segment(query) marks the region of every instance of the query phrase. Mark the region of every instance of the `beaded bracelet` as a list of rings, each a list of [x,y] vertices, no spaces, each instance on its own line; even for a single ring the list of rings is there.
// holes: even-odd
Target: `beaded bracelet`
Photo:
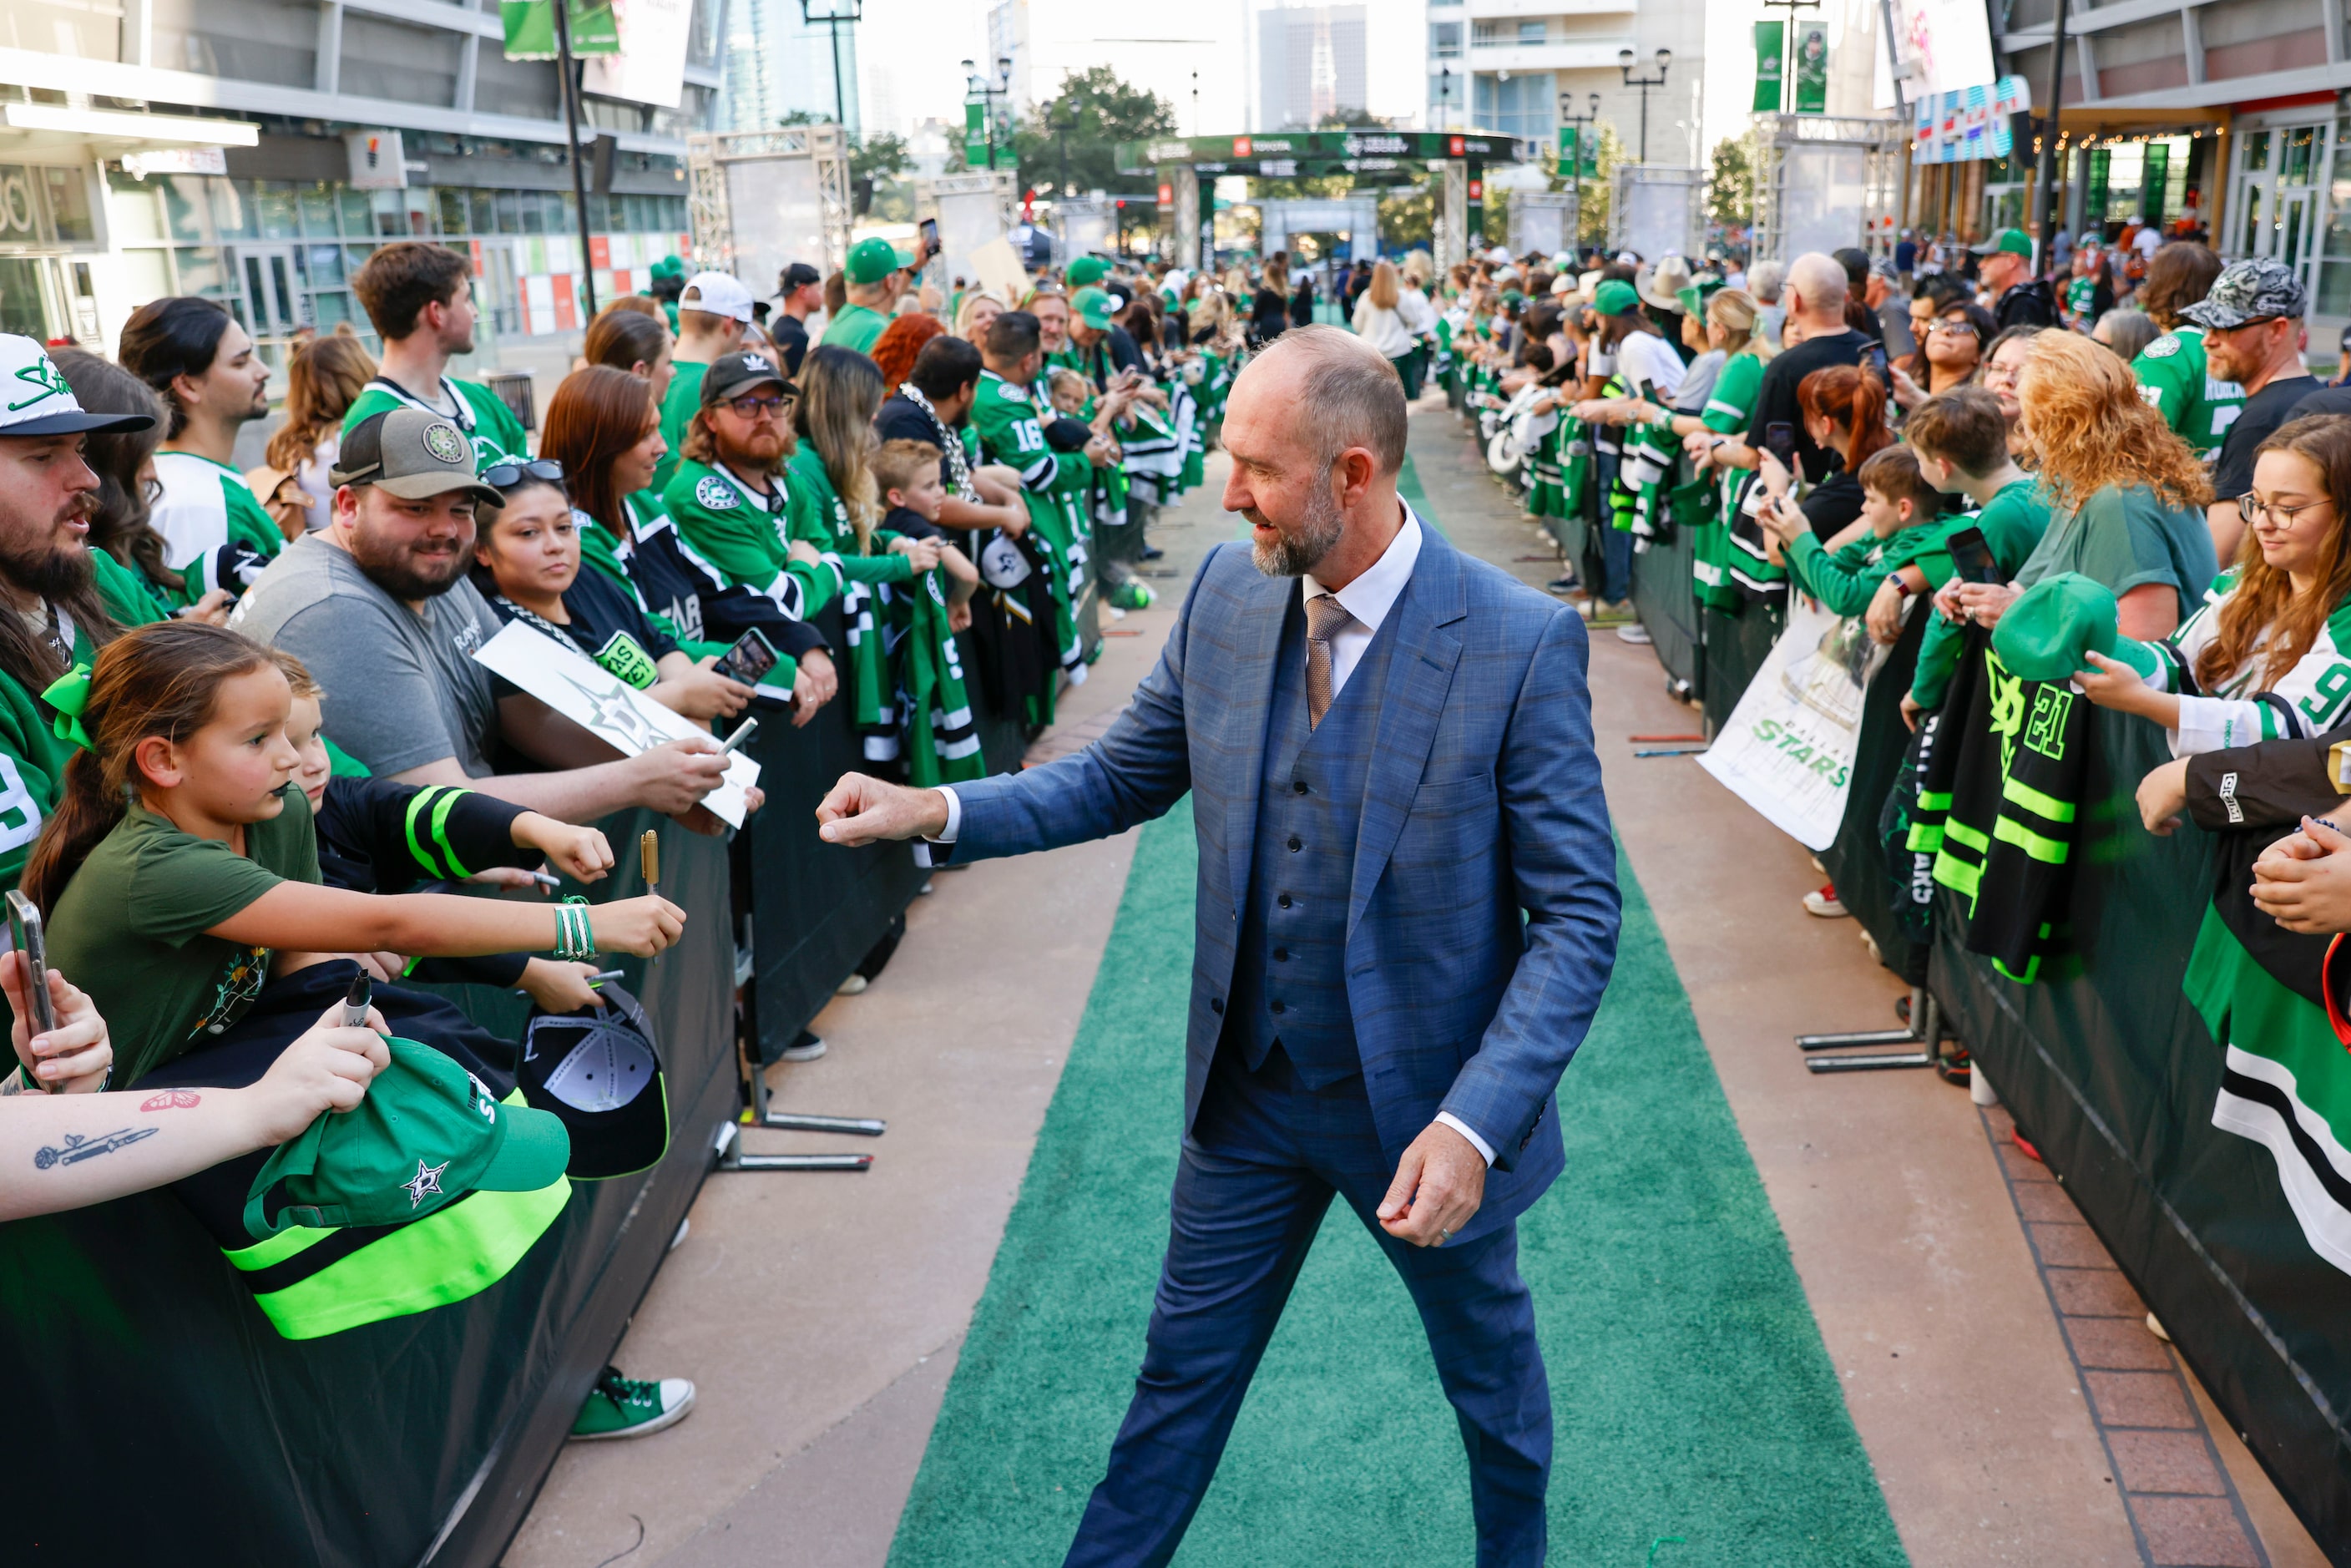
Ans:
[[[557,958],[566,961],[583,961],[595,956],[597,950],[586,899],[575,895],[554,906],[557,918],[557,940],[554,950]]]

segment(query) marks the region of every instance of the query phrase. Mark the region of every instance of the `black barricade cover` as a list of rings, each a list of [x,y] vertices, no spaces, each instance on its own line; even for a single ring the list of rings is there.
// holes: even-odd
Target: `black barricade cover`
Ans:
[[[1887,856],[1879,831],[1881,810],[1899,771],[1911,733],[1901,718],[1901,701],[1909,689],[1931,607],[1923,601],[1907,616],[1902,633],[1867,685],[1845,811],[1835,841],[1820,857],[1848,911],[1876,943],[1883,965],[1908,982],[1923,980],[1925,953],[1899,932],[1888,897]]]
[[[2224,1060],[2180,985],[2214,882],[2216,841],[2190,828],[2158,839],[2140,828],[2133,795],[2142,776],[2169,758],[2162,731],[2140,719],[2097,712],[2070,912],[2079,967],[2043,966],[2060,977],[2019,986],[1959,947],[1953,894],[1940,891],[1930,979],[1959,1037],[2218,1405],[2334,1563],[2351,1565],[2351,1448],[2342,1412],[2351,1398],[2351,1279],[2314,1254],[2282,1194],[2276,1165],[2265,1148],[2210,1124]]]
[[[0,1562],[495,1565],[520,1522],[707,1170],[714,1135],[737,1107],[726,845],[645,812],[625,812],[602,824],[620,845],[657,826],[664,841],[663,893],[689,912],[686,936],[659,965],[616,957],[655,1021],[667,1049],[674,1137],[664,1161],[641,1177],[576,1186],[567,1210],[505,1279],[464,1301],[298,1343],[277,1337],[198,1223],[168,1192],[147,1193],[89,1209],[0,1226],[0,1373],[19,1394],[14,1462],[0,1468]],[[447,991],[489,1027],[511,1033],[523,1019],[524,998],[472,987]],[[635,855],[622,855],[616,875],[589,892],[597,900],[642,893]]]
[[[1701,693],[1706,733],[1718,735],[1785,626],[1784,599],[1745,603],[1737,613],[1709,607],[1698,612],[1703,630]]]
[[[1692,697],[1702,694],[1699,608],[1695,596],[1692,570],[1697,528],[1691,525],[1705,516],[1704,509],[1684,499],[1660,503],[1670,507],[1675,521],[1664,538],[1652,540],[1634,556],[1632,599],[1641,624],[1651,633],[1653,649],[1667,674]]]

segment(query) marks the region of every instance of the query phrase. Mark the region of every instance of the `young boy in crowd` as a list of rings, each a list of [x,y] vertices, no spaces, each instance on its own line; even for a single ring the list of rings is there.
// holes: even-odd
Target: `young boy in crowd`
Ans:
[[[959,632],[968,628],[972,619],[970,605],[980,578],[971,559],[946,539],[937,522],[947,494],[940,471],[941,448],[930,443],[898,438],[883,444],[871,462],[874,476],[890,509],[879,528],[913,538],[938,539],[941,549],[941,566],[952,581],[947,601],[949,630]]]
[[[1939,393],[1912,411],[1904,431],[1926,482],[1940,493],[1965,497],[1977,509],[1952,520],[1954,528],[1971,526],[1981,532],[2003,582],[2011,580],[2038,544],[2050,521],[2051,504],[2033,478],[2016,464],[2008,449],[2008,423],[1994,393],[1969,385]],[[1946,605],[1950,579],[1937,590],[1935,620],[1927,628],[1911,688],[1902,704],[1906,720],[1915,728],[1917,716],[1940,705],[1960,651],[1960,626]],[[1905,592],[1917,592],[1925,583],[1905,585]]]
[[[1838,616],[1869,615],[1872,636],[1888,644],[1899,634],[1901,599],[1949,577],[1952,569],[1941,545],[1950,525],[1941,517],[1942,497],[1926,479],[1911,449],[1898,445],[1884,448],[1864,462],[1856,476],[1865,494],[1856,528],[1845,529],[1844,543],[1833,552],[1821,544],[1800,508],[1784,501],[1758,519],[1778,545],[1792,583]],[[1883,618],[1873,612],[1881,593],[1891,599],[1890,613]]]

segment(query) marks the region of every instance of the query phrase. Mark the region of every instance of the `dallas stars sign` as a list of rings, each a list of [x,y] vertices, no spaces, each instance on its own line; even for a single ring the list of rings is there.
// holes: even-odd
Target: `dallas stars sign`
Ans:
[[[517,621],[510,622],[473,654],[478,662],[610,744],[625,756],[634,756],[663,743],[698,736],[709,739],[709,730],[660,705],[619,680],[572,648]],[[738,752],[730,755],[725,779],[702,802],[730,826],[740,828],[747,811],[746,789],[758,782],[759,765]]]

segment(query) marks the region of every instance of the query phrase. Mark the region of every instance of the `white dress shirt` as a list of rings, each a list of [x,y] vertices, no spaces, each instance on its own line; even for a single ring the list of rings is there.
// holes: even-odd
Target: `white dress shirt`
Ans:
[[[1409,506],[1405,506],[1402,527],[1378,560],[1343,589],[1327,591],[1310,572],[1301,578],[1301,602],[1327,591],[1332,592],[1353,620],[1330,638],[1332,695],[1334,702],[1409,580],[1422,544],[1421,526]],[[1495,1157],[1493,1148],[1483,1137],[1448,1112],[1439,1112],[1437,1119],[1466,1138],[1490,1166]],[[951,786],[939,786],[948,809],[946,826],[933,841],[952,844],[959,834],[961,810],[956,792]]]

